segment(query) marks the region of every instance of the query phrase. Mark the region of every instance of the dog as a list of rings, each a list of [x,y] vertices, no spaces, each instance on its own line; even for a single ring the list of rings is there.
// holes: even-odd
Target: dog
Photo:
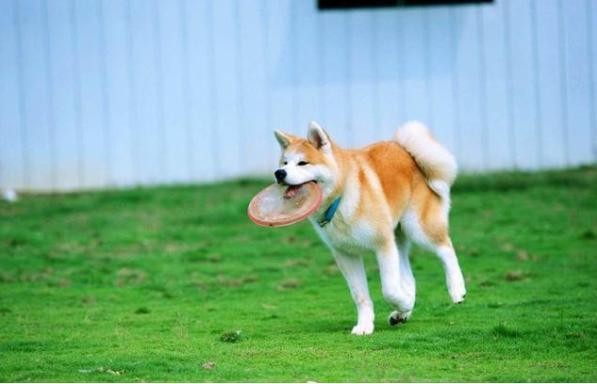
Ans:
[[[294,187],[314,181],[321,187],[324,203],[308,218],[316,231],[331,251],[339,269],[346,280],[358,313],[356,325],[352,329],[352,335],[370,335],[374,330],[374,308],[369,292],[362,254],[374,252],[379,266],[383,298],[394,308],[388,318],[390,326],[405,323],[411,316],[415,302],[415,281],[409,261],[409,250],[413,242],[436,254],[443,264],[448,293],[454,303],[462,303],[466,294],[465,282],[449,235],[448,220],[450,205],[450,188],[457,176],[457,164],[452,154],[432,137],[428,129],[421,122],[408,122],[398,129],[393,140],[378,142],[357,150],[342,148],[332,140],[329,134],[315,122],[310,122],[306,139],[279,131],[273,132],[282,150],[279,167],[274,174],[278,183]]]

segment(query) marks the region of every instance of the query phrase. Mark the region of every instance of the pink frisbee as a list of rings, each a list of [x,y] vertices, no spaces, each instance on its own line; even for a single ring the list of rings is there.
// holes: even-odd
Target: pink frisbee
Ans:
[[[285,186],[277,184],[273,184],[267,187],[254,196],[249,204],[247,212],[249,217],[255,224],[266,227],[278,227],[290,225],[302,221],[318,209],[322,203],[322,192],[320,187],[314,182],[309,182],[296,186]]]

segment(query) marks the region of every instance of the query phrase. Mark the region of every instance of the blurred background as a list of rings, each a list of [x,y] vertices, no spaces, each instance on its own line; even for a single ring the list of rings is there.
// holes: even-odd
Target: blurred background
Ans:
[[[0,189],[55,191],[124,186],[216,181],[240,176],[269,174],[274,168],[279,151],[271,133],[275,128],[303,135],[310,120],[318,120],[342,146],[358,146],[389,137],[407,119],[421,119],[455,153],[464,171],[559,168],[597,161],[597,2],[593,0],[494,0],[455,5],[324,8],[334,1],[300,0],[0,0]]]

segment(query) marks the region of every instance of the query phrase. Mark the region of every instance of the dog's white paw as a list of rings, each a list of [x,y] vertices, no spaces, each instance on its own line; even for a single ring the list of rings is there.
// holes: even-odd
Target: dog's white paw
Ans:
[[[404,323],[410,318],[412,314],[412,310],[407,312],[392,311],[388,318],[388,323],[392,326],[398,325]]]
[[[463,278],[459,277],[451,280],[448,285],[448,291],[450,296],[453,303],[461,303],[464,301],[466,294],[466,290]]]
[[[356,335],[369,335],[373,333],[374,329],[374,324],[372,323],[360,323],[353,327],[351,334]]]

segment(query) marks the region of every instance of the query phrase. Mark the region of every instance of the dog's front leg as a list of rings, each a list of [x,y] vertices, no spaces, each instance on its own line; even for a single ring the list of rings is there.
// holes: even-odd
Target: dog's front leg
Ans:
[[[347,282],[358,312],[358,318],[357,323],[352,330],[352,334],[359,335],[367,335],[372,333],[374,329],[374,316],[373,305],[369,293],[365,269],[362,257],[344,254],[334,250],[334,257],[339,268]]]

